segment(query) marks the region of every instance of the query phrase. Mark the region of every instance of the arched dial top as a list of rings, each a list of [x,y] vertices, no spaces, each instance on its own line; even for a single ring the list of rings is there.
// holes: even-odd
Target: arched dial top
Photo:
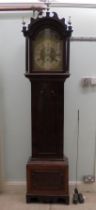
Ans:
[[[33,67],[33,71],[62,71],[63,65],[63,41],[58,33],[54,30],[47,27],[47,28],[44,29],[40,31],[32,43],[33,47],[32,53]]]

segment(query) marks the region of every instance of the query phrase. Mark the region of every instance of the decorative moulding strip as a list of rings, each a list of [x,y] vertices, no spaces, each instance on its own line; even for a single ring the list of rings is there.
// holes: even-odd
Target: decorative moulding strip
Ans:
[[[0,3],[0,12],[5,11],[30,11],[30,10],[34,11],[35,10],[40,11],[45,8],[44,4],[37,4],[33,3],[35,4],[29,3],[6,3],[8,4],[4,3]]]
[[[5,11],[25,11],[36,10],[41,11],[39,10],[45,9],[46,5],[45,7],[45,4],[41,3],[0,3],[0,12]],[[76,8],[88,8],[92,9],[91,8],[95,9],[96,8],[96,4],[89,4],[85,3],[87,4],[83,3],[84,4],[80,3],[50,3],[50,7],[61,7]]]
[[[91,8],[95,9],[96,8],[96,4],[93,4],[89,3],[91,4],[85,3],[51,3],[51,6],[54,7],[64,7],[77,8],[90,8],[91,10]]]
[[[72,41],[85,42],[96,42],[96,37],[85,37],[81,36],[83,37],[72,37],[71,40]]]

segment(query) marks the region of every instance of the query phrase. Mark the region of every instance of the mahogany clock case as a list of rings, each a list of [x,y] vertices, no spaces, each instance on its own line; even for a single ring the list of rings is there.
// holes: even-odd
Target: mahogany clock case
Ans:
[[[41,160],[30,158],[28,162],[26,168],[27,166],[27,192],[26,199],[27,203],[36,202],[58,203],[62,203],[69,204],[69,195],[68,176],[68,161],[67,159],[61,160]]]
[[[27,28],[23,25],[23,33],[26,38],[26,71],[25,76],[30,80],[31,84],[31,103],[32,133],[32,137],[31,141],[32,151],[31,157],[30,157],[26,166],[27,182],[27,190],[26,199],[27,203],[34,202],[59,202],[69,204],[69,167],[68,160],[63,153],[64,145],[64,84],[65,80],[69,77],[69,62],[70,42],[70,38],[72,31],[71,25],[65,25],[65,19],[59,19],[55,12],[51,17],[49,12],[46,12],[46,16],[43,17],[31,18],[30,23]]]

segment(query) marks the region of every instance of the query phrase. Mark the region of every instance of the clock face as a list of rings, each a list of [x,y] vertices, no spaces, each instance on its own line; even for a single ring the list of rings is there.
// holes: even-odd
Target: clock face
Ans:
[[[36,38],[34,42],[33,51],[33,71],[62,71],[63,63],[63,46],[62,41],[56,31],[50,30],[52,29],[47,28],[39,32],[39,33]]]

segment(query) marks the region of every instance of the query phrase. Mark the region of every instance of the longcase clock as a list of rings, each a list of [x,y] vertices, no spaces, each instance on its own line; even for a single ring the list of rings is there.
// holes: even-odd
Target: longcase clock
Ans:
[[[27,28],[23,25],[23,33],[26,39],[26,71],[25,76],[30,80],[31,84],[31,102],[32,134],[32,153],[29,159],[26,167],[27,179],[27,190],[26,199],[27,203],[34,202],[42,201],[47,202],[62,202],[68,204],[69,202],[69,180],[68,175],[69,169],[68,160],[63,153],[64,145],[64,84],[65,80],[69,77],[69,60],[70,42],[70,38],[72,31],[71,25],[65,25],[65,19],[59,19],[56,13],[51,14],[47,11],[45,16],[41,17],[39,16],[35,19],[31,17],[30,23]]]

